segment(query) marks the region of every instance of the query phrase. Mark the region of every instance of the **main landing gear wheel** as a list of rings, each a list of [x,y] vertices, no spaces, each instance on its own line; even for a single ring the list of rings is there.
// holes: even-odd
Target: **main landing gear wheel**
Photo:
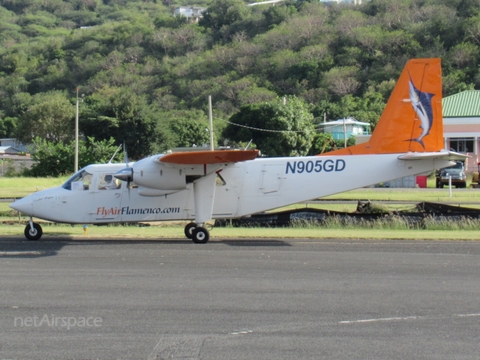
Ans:
[[[192,239],[193,237],[193,231],[198,225],[196,223],[192,222],[188,224],[187,224],[184,229],[185,236],[189,239]]]
[[[24,232],[25,237],[29,240],[38,240],[42,237],[43,233],[42,227],[37,223],[33,223],[33,229],[28,223],[26,226]]]
[[[209,232],[206,228],[199,226],[195,228],[194,228],[192,232],[192,241],[195,243],[207,243],[209,240],[209,236],[210,238]]]

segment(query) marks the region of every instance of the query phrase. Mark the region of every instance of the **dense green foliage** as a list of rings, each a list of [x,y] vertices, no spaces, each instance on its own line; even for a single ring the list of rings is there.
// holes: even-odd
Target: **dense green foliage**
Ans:
[[[225,130],[224,134],[230,139],[239,142],[245,139],[249,139],[261,149],[264,155],[269,156],[296,156],[307,155],[312,143],[314,135],[313,116],[309,111],[305,103],[294,97],[286,97],[273,102],[267,103],[246,105],[241,108],[239,112],[230,118],[231,123]],[[258,129],[273,129],[268,131],[262,131]],[[240,128],[232,124],[240,124]]]
[[[230,126],[222,121],[242,117],[247,109],[261,109],[260,104],[270,103],[274,108],[278,97],[293,96],[314,116],[304,125],[308,130],[326,114],[328,121],[349,116],[375,124],[399,75],[408,58],[441,57],[443,66],[444,96],[480,86],[480,0],[370,0],[361,5],[326,5],[322,3],[290,0],[274,5],[248,6],[241,0],[212,0],[208,3],[187,1],[179,2],[102,0],[0,0],[0,136],[16,137],[28,143],[38,136],[55,144],[72,141],[77,87],[80,94],[80,132],[99,141],[114,138],[116,145],[125,142],[133,159],[173,147],[204,143],[206,134],[201,130],[206,124],[207,96],[212,95],[217,146],[232,139]],[[285,149],[261,148],[267,143],[254,139],[255,144],[266,154],[277,155],[309,153],[309,136],[297,145],[289,141]],[[175,15],[172,9],[183,4],[207,6],[207,12],[197,24]],[[275,120],[244,119],[245,122],[254,122],[259,129],[278,125]],[[318,135],[313,144],[317,150],[325,147]],[[234,141],[249,142],[251,134],[245,134],[245,138]]]
[[[38,177],[55,176],[60,176],[74,172],[73,166],[73,162],[75,151],[75,143],[73,140],[68,143],[61,142],[56,144],[38,137],[33,140],[32,149],[32,159],[37,161],[30,170],[25,171],[25,175]],[[78,146],[79,169],[89,164],[100,163],[106,163],[110,160],[122,161],[123,155],[121,152],[114,152],[117,150],[113,138],[102,141],[96,141],[92,138],[87,138],[87,140],[80,140]],[[112,159],[114,153],[116,157]]]

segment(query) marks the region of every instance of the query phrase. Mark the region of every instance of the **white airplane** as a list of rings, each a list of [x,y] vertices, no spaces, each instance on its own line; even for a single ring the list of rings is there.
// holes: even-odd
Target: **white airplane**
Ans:
[[[26,239],[39,240],[42,235],[42,227],[33,221],[33,217],[60,223],[79,224],[93,224],[164,221],[169,220],[191,220],[185,227],[185,235],[196,243],[206,243],[210,236],[204,225],[209,220],[219,218],[235,218],[345,191],[449,166],[452,160],[462,160],[467,156],[443,149],[443,136],[441,70],[440,59],[410,59],[403,71],[370,140],[366,143],[315,156],[301,157],[257,158],[257,150],[219,150],[163,154],[147,157],[135,163],[90,165],[77,172],[60,187],[39,191],[13,203],[9,206],[31,217],[25,229]]]

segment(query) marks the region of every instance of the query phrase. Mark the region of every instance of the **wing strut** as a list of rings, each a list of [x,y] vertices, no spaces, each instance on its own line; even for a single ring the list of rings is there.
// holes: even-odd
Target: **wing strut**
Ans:
[[[197,243],[206,243],[209,239],[209,232],[203,225],[204,223],[212,218],[214,197],[215,196],[216,178],[216,172],[213,172],[200,178],[193,183],[195,214],[195,219],[196,227],[191,230],[192,240]]]

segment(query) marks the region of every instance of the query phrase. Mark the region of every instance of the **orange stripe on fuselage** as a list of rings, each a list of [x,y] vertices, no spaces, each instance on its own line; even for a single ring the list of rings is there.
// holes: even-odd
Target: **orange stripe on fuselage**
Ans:
[[[390,97],[369,141],[365,143],[319,155],[342,155],[396,153],[435,151],[443,150],[443,125],[442,102],[441,63],[437,57],[430,59],[415,59],[408,61]],[[411,80],[415,89],[431,98],[432,124],[426,129],[425,123],[422,119],[414,109],[415,102],[411,98],[412,89],[410,85]]]

